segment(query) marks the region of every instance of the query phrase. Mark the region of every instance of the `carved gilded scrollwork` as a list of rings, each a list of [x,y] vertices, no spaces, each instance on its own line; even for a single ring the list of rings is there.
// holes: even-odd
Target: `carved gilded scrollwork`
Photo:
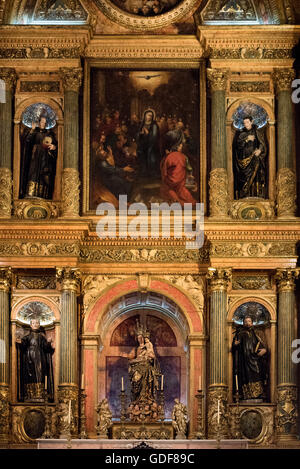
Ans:
[[[213,69],[207,69],[207,74],[208,82],[212,91],[215,91],[226,90],[228,82],[229,74],[229,70]]]
[[[210,185],[210,194],[209,198],[210,202],[210,216],[218,218],[228,218],[229,205],[228,184],[228,178],[227,171],[223,168],[216,168],[210,172],[209,187]]]
[[[228,438],[229,430],[229,424],[228,401],[228,391],[227,387],[223,386],[213,386],[209,388],[208,395],[208,414],[207,418],[208,428],[208,439],[215,439],[218,435],[222,438]],[[219,420],[219,426],[218,423],[218,418]]]
[[[63,170],[62,183],[62,202],[61,206],[62,216],[66,218],[71,218],[78,217],[79,213],[79,191],[80,185],[79,172],[75,169],[71,168],[67,168]]]
[[[9,439],[10,425],[10,419],[9,396],[9,388],[8,386],[0,385],[0,442],[2,441],[6,441]]]
[[[295,438],[297,434],[297,420],[298,416],[297,403],[297,386],[279,386],[277,392],[277,401],[276,424],[276,428],[277,438],[282,439],[286,439]]]
[[[178,287],[182,288],[194,301],[197,306],[200,310],[203,310],[204,304],[204,297],[203,293],[204,287],[202,278],[198,275],[165,275],[164,279]]]
[[[2,167],[0,170],[0,218],[11,218],[12,200],[12,179],[11,170],[7,168]]]
[[[104,275],[89,275],[83,279],[83,284],[82,288],[83,292],[83,298],[84,312],[86,312],[90,306],[100,294],[103,291],[109,286],[113,285],[113,284],[126,278],[126,275],[110,275],[112,276]]]
[[[73,91],[78,93],[80,87],[82,83],[82,69],[80,68],[70,68],[62,67],[64,68],[60,68],[60,74],[65,91]]]
[[[235,277],[233,278],[232,287],[235,290],[266,290],[271,288],[270,282],[268,277],[266,276],[261,276],[257,275],[259,276],[243,276]]]
[[[296,210],[296,177],[295,173],[292,169],[288,168],[282,168],[278,171],[276,184],[277,190],[277,213],[278,217],[294,217]]]

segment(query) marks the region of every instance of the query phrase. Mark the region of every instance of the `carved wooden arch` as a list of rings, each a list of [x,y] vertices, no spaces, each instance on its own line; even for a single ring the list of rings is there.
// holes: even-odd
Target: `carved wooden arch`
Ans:
[[[271,106],[269,102],[263,98],[259,98],[255,96],[251,95],[248,96],[250,97],[243,96],[245,97],[238,97],[228,108],[226,118],[228,123],[229,121],[231,125],[232,123],[232,117],[234,113],[243,102],[251,102],[263,108],[267,113],[270,119],[268,122],[270,125],[275,123],[275,111],[274,106]]]
[[[275,321],[277,320],[277,316],[276,309],[272,303],[265,298],[262,298],[258,296],[249,296],[241,298],[240,298],[233,302],[230,306],[228,313],[227,319],[228,321],[232,321],[233,316],[235,312],[238,307],[245,303],[252,302],[260,303],[263,306],[267,309],[270,314],[271,321]]]
[[[122,281],[110,286],[110,288],[105,290],[96,300],[85,317],[83,328],[83,334],[99,334],[99,329],[103,315],[104,315],[109,304],[113,303],[119,298],[131,292],[138,291],[139,289],[138,280],[134,278]],[[161,279],[150,279],[149,291],[157,292],[169,298],[178,305],[189,326],[189,334],[198,333],[203,333],[203,320],[194,304],[187,295],[173,285]]]
[[[31,296],[24,298],[25,297],[22,298],[13,305],[11,313],[11,320],[18,320],[17,315],[21,308],[27,304],[33,302],[38,302],[46,304],[53,312],[55,318],[54,322],[59,322],[60,320],[60,311],[58,306],[51,298],[42,296],[40,295],[34,295],[36,296]]]

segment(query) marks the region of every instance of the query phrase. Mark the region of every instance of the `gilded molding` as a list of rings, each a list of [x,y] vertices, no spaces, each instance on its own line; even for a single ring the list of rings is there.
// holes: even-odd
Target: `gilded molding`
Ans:
[[[81,68],[72,68],[62,67],[64,68],[60,68],[60,74],[65,92],[68,91],[73,91],[77,93],[79,92],[79,89],[82,83],[82,76],[83,76]]]
[[[281,92],[282,91],[291,91],[292,89],[292,81],[296,78],[296,74],[295,70],[287,68],[275,68],[273,74],[273,79],[277,93]]]
[[[209,194],[210,206],[210,217],[214,217],[220,219],[224,218],[228,218],[229,205],[228,184],[228,177],[226,169],[222,168],[216,168],[210,172],[209,186],[210,188]]]
[[[277,196],[277,213],[278,217],[294,217],[297,208],[296,203],[297,194],[296,193],[296,174],[292,169],[288,168],[282,168],[278,171],[276,184]]]
[[[226,90],[228,82],[229,74],[229,70],[211,69],[207,68],[207,76],[209,85],[212,91],[212,92],[217,91],[222,91]]]
[[[293,292],[295,289],[295,281],[300,275],[300,268],[295,268],[297,269],[277,269],[276,273],[274,277],[278,284],[278,288],[279,292]]]
[[[212,291],[227,291],[227,288],[232,278],[232,269],[230,268],[220,268],[220,269],[209,267],[208,270],[206,277],[209,282],[211,290]]]
[[[12,174],[10,169],[3,167],[0,170],[0,218],[11,218],[12,202]]]
[[[17,79],[17,76],[15,70],[12,68],[0,68],[0,79],[2,79],[6,84],[6,86],[8,90],[13,91],[15,87]],[[0,59],[1,57],[1,51],[0,53]]]
[[[57,268],[56,271],[56,276],[57,280],[61,283],[62,290],[65,291],[72,291],[76,293],[80,285],[81,279],[81,274],[80,270],[76,268],[65,267],[63,268]]]
[[[79,203],[80,181],[79,174],[78,170],[71,168],[66,168],[63,170],[62,181],[62,198],[61,207],[62,217],[69,218],[79,217]]]
[[[12,279],[12,272],[10,267],[1,267],[0,270],[0,292],[9,292],[10,290],[11,283]]]

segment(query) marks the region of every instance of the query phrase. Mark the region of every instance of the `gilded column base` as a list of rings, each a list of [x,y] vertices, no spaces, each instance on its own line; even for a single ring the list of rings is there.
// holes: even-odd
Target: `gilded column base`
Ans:
[[[77,385],[68,385],[64,384],[58,386],[58,404],[57,408],[58,424],[58,428],[59,438],[64,439],[68,437],[71,432],[72,437],[78,437],[78,424],[79,420],[78,415],[79,408],[78,404],[79,398],[79,390]]]
[[[278,171],[276,184],[277,190],[277,214],[278,218],[294,218],[297,209],[296,202],[296,177],[295,172],[291,169],[287,168],[283,168]]]
[[[10,418],[9,397],[9,386],[4,385],[0,385],[0,443],[8,443],[10,438]]]
[[[0,170],[0,218],[10,218],[12,209],[12,178],[11,169],[1,167]]]
[[[62,181],[62,196],[61,211],[62,217],[67,218],[74,218],[79,216],[79,186],[80,188],[79,172],[75,169],[71,168],[67,168],[63,170]]]
[[[276,439],[278,443],[283,442],[293,441],[297,440],[297,421],[298,417],[297,394],[297,386],[293,385],[284,385],[282,386],[278,386],[277,391],[277,400],[276,423]]]
[[[216,168],[210,172],[210,181],[209,179],[210,195],[209,199],[210,201],[210,218],[225,219],[229,219],[229,205],[228,184],[228,180],[227,171],[223,168]]]
[[[207,427],[208,439],[228,439],[230,435],[229,425],[228,402],[228,386],[210,386],[208,392],[208,422]]]

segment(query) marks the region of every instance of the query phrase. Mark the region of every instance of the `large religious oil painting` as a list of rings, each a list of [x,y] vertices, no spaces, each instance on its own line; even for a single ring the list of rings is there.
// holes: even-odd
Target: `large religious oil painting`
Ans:
[[[90,121],[89,206],[89,210],[95,210],[100,203],[107,202],[118,208],[120,195],[126,195],[128,203],[140,202],[151,208],[151,203],[176,202],[180,204],[188,203],[195,205],[199,200],[199,72],[195,70],[128,70],[91,68],[90,108]]]

